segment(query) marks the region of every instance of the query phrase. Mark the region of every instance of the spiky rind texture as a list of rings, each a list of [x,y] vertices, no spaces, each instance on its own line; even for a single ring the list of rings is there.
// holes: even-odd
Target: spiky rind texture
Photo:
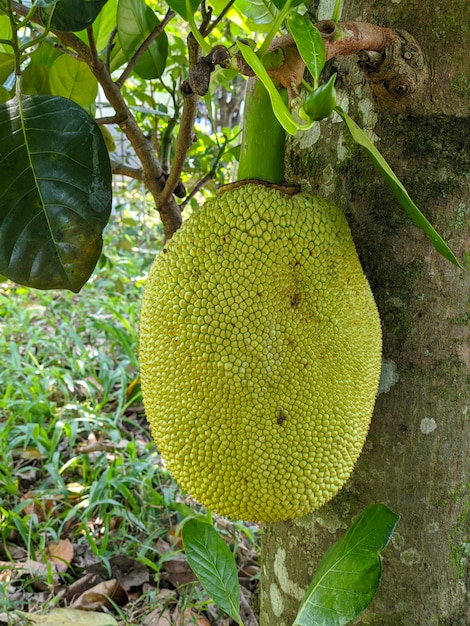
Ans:
[[[250,183],[227,190],[209,201],[183,225],[155,261],[147,281],[141,314],[140,359],[144,405],[154,438],[166,464],[181,487],[208,508],[232,518],[257,521],[274,521],[303,516],[332,498],[349,477],[364,444],[376,396],[381,363],[381,331],[378,313],[368,282],[364,276],[346,220],[340,210],[328,202],[304,193],[289,196],[278,189]]]

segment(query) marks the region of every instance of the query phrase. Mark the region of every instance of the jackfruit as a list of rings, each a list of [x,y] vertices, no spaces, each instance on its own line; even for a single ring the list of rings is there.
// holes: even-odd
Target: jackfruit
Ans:
[[[350,476],[367,434],[376,395],[381,363],[381,329],[377,309],[368,283],[361,268],[346,219],[336,206],[306,193],[289,194],[280,188],[249,182],[224,189],[189,218],[154,261],[145,287],[140,322],[140,360],[143,397],[147,418],[160,453],[179,485],[199,502],[223,516],[250,521],[276,521],[302,516],[331,499]]]

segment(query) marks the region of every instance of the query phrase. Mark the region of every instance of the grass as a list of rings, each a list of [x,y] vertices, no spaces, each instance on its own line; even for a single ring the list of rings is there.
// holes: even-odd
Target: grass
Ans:
[[[146,274],[161,240],[161,227],[151,211],[133,209],[130,201],[116,208],[112,225],[106,231],[104,253],[92,278],[79,294],[55,291],[43,292],[8,283],[0,284],[0,432],[0,557],[4,570],[0,570],[0,614],[13,615],[18,611],[46,611],[55,606],[63,606],[62,598],[50,589],[57,589],[53,568],[45,569],[41,576],[48,593],[38,593],[39,586],[26,577],[14,580],[6,563],[27,559],[48,564],[47,552],[49,544],[67,540],[73,545],[75,569],[68,569],[60,581],[64,585],[79,577],[86,564],[97,560],[110,573],[112,558],[124,554],[147,566],[157,587],[163,564],[175,550],[162,554],[157,540],[169,537],[170,530],[192,511],[164,467],[149,434],[143,411],[139,385],[137,352],[139,307]]]

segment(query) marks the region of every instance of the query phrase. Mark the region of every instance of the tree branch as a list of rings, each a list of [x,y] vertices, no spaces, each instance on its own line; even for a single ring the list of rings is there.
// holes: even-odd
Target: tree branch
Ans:
[[[341,22],[337,24],[329,20],[321,21],[316,25],[322,36],[326,50],[327,60],[336,56],[343,55],[347,55],[364,50],[382,52],[398,37],[397,33],[391,29],[364,22]]]
[[[159,201],[166,204],[173,193],[179,182],[180,178],[188,152],[193,143],[194,127],[199,99],[199,96],[191,94],[184,98],[182,115],[180,123],[180,127],[176,141],[175,152],[174,158],[164,188],[160,195]],[[200,49],[194,37],[190,34],[188,37],[188,45],[189,63],[190,67],[194,67],[198,62],[200,55]]]
[[[131,167],[120,161],[111,158],[112,171],[114,175],[115,174],[126,176],[133,179],[143,181],[144,179],[144,173],[142,168],[135,168]]]
[[[318,22],[317,27],[321,34],[325,45],[327,60],[340,55],[347,55],[362,51],[372,51],[383,52],[398,37],[397,33],[391,29],[380,27],[372,24],[360,22],[341,22],[337,24],[329,20]],[[274,79],[278,80],[281,85],[289,89],[294,85],[298,86],[302,78],[304,66],[299,54],[292,35],[288,34],[275,38],[268,51],[273,52],[281,47],[285,57],[284,63],[274,69],[268,69],[268,74]],[[254,72],[239,52],[236,56],[239,71],[246,76],[254,76]]]
[[[218,25],[228,12],[232,6],[235,2],[235,0],[230,0],[221,12],[214,21],[209,24],[201,33],[204,38]]]

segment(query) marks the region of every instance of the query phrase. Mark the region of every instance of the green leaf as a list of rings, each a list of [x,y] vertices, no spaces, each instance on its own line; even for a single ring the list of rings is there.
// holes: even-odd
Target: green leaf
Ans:
[[[0,51],[0,84],[4,83],[5,81],[15,69],[15,58],[13,54]]]
[[[73,32],[82,30],[89,27],[96,18],[107,0],[60,0],[52,6],[39,9],[41,19],[44,23],[48,23],[52,11],[52,16],[50,24],[51,28],[59,31],[68,32]]]
[[[0,273],[21,284],[40,289],[63,288],[78,292],[91,274],[99,257],[102,246],[101,233],[108,221],[111,208],[111,170],[109,158],[100,128],[84,110],[72,101],[59,97],[41,95],[16,98],[0,106],[0,168],[2,172],[0,179]]]
[[[272,3],[277,9],[282,10],[287,4],[287,0],[272,0]],[[290,8],[293,8],[302,4],[307,4],[302,0],[291,0],[290,4]]]
[[[293,626],[342,626],[349,623],[366,608],[374,596],[379,585],[382,571],[380,552],[387,544],[400,517],[382,504],[375,504],[368,507],[355,521],[343,537],[329,548],[322,559],[312,582],[303,599]]]
[[[182,536],[184,548],[189,565],[198,578],[204,589],[221,610],[226,613],[239,624],[243,626],[239,612],[240,600],[240,590],[236,563],[231,551],[212,525],[194,518],[185,522],[182,528]]]
[[[248,26],[254,31],[269,30],[273,22],[278,15],[278,11],[273,2],[266,2],[266,0],[236,0],[235,5],[234,6],[244,19],[248,19]]]
[[[93,23],[93,33],[97,50],[100,52],[106,48],[111,33],[116,24],[117,14],[117,4],[116,0],[109,0],[104,6]],[[88,35],[85,30],[80,33],[77,33],[88,46]]]
[[[0,39],[7,40],[11,40],[12,36],[11,24],[8,15],[4,14],[0,16]],[[0,51],[9,54],[13,52],[13,49],[10,45],[0,44]]]
[[[11,96],[7,89],[0,85],[0,104],[1,104],[7,101],[11,98]]]
[[[424,216],[408,195],[408,193],[384,158],[372,142],[364,132],[339,106],[334,109],[344,120],[355,142],[364,147],[378,170],[392,190],[397,199],[400,204],[411,218],[425,233],[431,241],[435,249],[443,256],[457,266],[463,269],[456,256]]]
[[[188,13],[187,11],[186,0],[167,0],[168,6],[181,16],[187,21],[188,19]],[[200,0],[188,0],[189,7],[192,15],[194,14],[200,4]]]
[[[68,54],[63,54],[56,59],[51,68],[49,75],[49,82],[52,95],[67,97],[83,107],[89,106],[95,101],[98,91],[98,83],[87,64]]]
[[[143,42],[158,26],[159,22],[154,12],[143,0],[119,0],[117,18],[118,34],[121,45],[127,59],[130,60],[137,51]],[[165,69],[168,50],[168,39],[164,30],[152,43],[139,60],[134,69],[139,76],[145,79],[152,79],[160,77]]]
[[[314,85],[317,85],[319,77],[326,61],[326,51],[322,36],[319,31],[309,20],[307,16],[294,13],[289,16],[287,21],[289,29],[297,46],[299,53],[314,81]]]
[[[50,94],[50,90],[48,76],[48,70],[43,64],[32,62],[25,68],[22,75],[21,86],[22,93],[27,95],[44,94]]]
[[[253,50],[248,46],[240,42],[236,42],[245,60],[253,70],[268,92],[270,97],[272,107],[278,121],[289,134],[294,135],[301,128],[306,128],[306,126],[300,125],[294,120],[274,83],[268,74],[262,63]]]

